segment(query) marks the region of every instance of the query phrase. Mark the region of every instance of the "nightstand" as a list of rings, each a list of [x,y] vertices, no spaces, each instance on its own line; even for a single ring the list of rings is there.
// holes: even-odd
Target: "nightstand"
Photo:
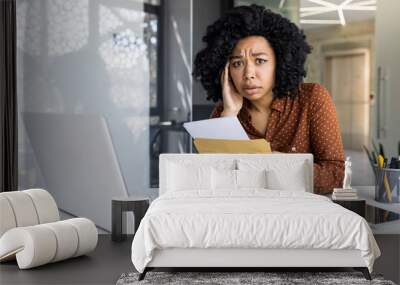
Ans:
[[[135,223],[134,228],[135,233],[137,229],[149,206],[150,202],[149,197],[137,196],[132,196],[128,197],[114,197],[112,200],[112,241],[122,241],[126,239],[126,234],[122,233],[125,231],[126,223],[124,217],[123,212],[129,211],[133,211]]]
[[[347,209],[352,211],[356,213],[362,217],[365,218],[366,214],[365,215],[366,209],[366,203],[365,199],[362,199],[358,198],[360,199],[348,200],[334,200],[332,199],[333,202],[338,204]]]

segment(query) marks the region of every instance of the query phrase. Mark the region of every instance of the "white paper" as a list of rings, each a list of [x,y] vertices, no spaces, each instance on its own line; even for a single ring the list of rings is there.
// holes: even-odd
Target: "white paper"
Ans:
[[[202,120],[184,123],[183,125],[184,127],[194,139],[198,138],[213,139],[220,139],[243,140],[250,140],[246,133],[239,121],[237,117],[232,116],[232,117],[213,118],[213,119]]]

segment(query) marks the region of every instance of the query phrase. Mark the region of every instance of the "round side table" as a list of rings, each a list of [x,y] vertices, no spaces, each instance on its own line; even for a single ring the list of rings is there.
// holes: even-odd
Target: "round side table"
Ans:
[[[112,241],[122,241],[127,238],[126,231],[126,221],[125,217],[124,212],[132,211],[134,215],[134,231],[136,234],[136,231],[149,206],[150,202],[149,197],[141,196],[131,196],[127,197],[112,197]]]

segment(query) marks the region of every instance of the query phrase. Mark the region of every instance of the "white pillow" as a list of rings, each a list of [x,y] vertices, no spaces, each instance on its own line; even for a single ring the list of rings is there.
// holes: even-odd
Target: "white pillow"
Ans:
[[[220,169],[212,168],[211,173],[211,178],[212,184],[211,189],[214,190],[224,189],[227,190],[236,190],[236,184],[237,186],[236,179],[236,170],[230,169]]]
[[[236,170],[236,175],[237,187],[238,189],[243,188],[267,188],[267,172],[264,168],[263,170]]]
[[[240,170],[218,169],[212,168],[211,172],[212,190],[237,190],[243,188],[267,188],[266,170]]]
[[[267,175],[268,187],[270,189],[277,190],[300,191],[306,192],[307,183],[303,168],[298,167],[290,170],[290,172],[277,169],[271,169],[267,171]]]
[[[168,164],[168,168],[167,187],[168,191],[178,191],[206,189],[211,189],[211,167],[179,164],[170,162]]]
[[[238,166],[239,170],[258,171],[261,169],[266,169],[266,176],[267,186],[266,188],[274,190],[306,191],[308,186],[308,177],[306,177],[307,169],[306,170],[307,163],[303,160],[290,160],[286,159],[276,160],[267,160],[257,159],[255,160],[238,160]]]

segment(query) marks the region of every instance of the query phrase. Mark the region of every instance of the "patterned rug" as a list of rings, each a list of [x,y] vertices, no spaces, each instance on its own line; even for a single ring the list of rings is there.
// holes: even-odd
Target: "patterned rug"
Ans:
[[[122,274],[115,285],[154,284],[170,284],[174,285],[195,284],[211,284],[215,285],[219,284],[226,285],[238,284],[243,285],[249,284],[288,285],[306,284],[343,285],[365,284],[396,285],[393,281],[384,280],[381,275],[371,275],[372,281],[366,280],[361,272],[151,272],[147,273],[144,280],[138,281],[139,273],[132,273]]]

